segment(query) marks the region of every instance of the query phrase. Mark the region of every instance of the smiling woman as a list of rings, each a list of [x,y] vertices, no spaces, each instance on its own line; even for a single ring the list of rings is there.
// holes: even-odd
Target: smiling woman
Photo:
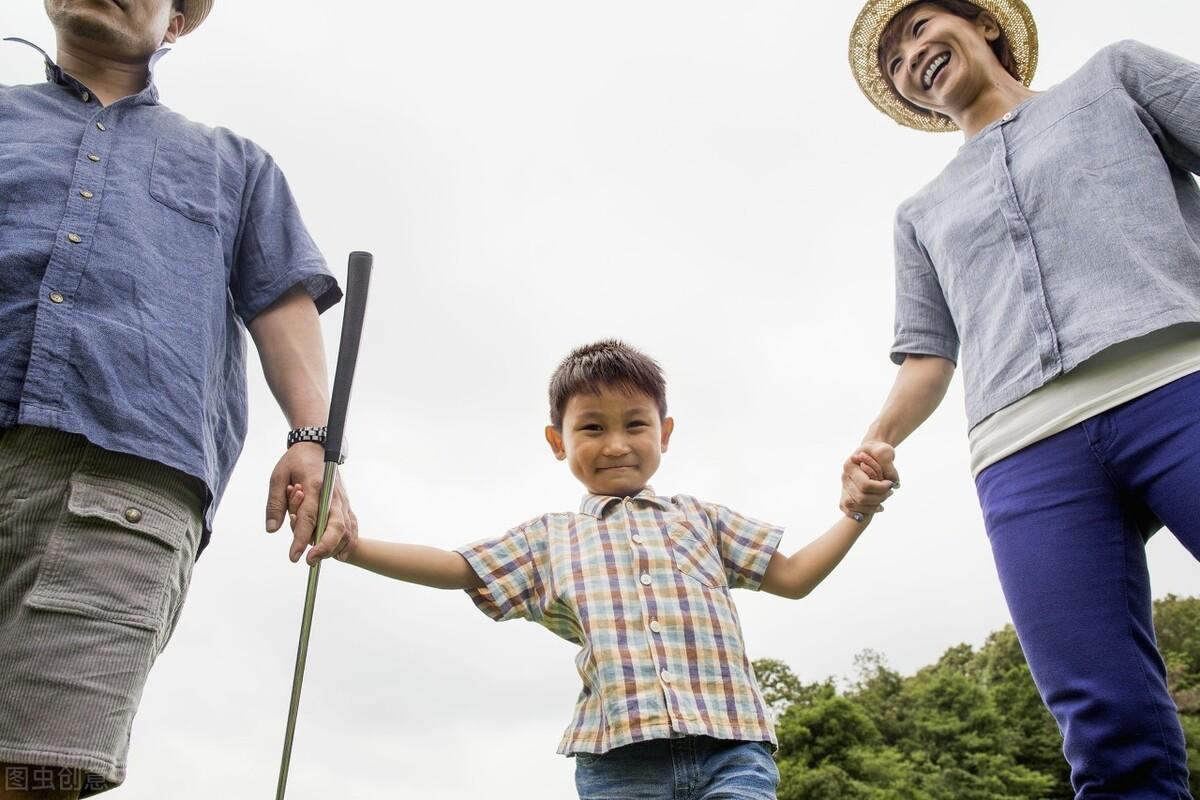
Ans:
[[[899,207],[895,220],[896,313],[892,360],[900,367],[891,396],[845,471],[844,510],[869,511],[879,497],[854,470],[860,464],[895,480],[894,447],[916,430],[940,403],[960,357],[964,372],[972,470],[1002,588],[1041,696],[1059,724],[1078,797],[1188,798],[1185,744],[1151,626],[1145,540],[1164,524],[1200,558],[1200,272],[1200,191],[1190,173],[1200,173],[1200,66],[1129,40],[1103,49],[1075,74],[1044,93],[1026,88],[1036,62],[1036,31],[1023,0],[904,2],[869,0],[851,38],[852,68],[869,100],[902,124],[928,131],[961,129],[967,141],[937,177]]]

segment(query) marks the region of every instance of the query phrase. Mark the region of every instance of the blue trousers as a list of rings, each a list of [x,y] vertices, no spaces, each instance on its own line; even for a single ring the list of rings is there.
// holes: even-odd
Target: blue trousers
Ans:
[[[576,754],[576,785],[580,800],[775,800],[779,774],[767,743],[720,740],[703,736],[689,736],[684,738],[651,740],[620,747],[602,755]]]
[[[1165,666],[1156,646],[1144,541],[1164,524],[1194,557],[1200,559],[1200,376],[1197,372],[1031,446],[983,470],[976,482],[995,562],[1017,633],[1040,694],[1059,724],[1077,798],[1180,800],[1190,797],[1184,738],[1167,686]]]

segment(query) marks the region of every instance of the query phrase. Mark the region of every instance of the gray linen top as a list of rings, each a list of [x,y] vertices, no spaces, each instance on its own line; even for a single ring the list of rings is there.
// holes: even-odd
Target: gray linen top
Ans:
[[[1137,42],[1125,41],[1104,48],[1068,80],[1028,100],[966,142],[940,175],[899,207],[895,221],[896,285],[895,341],[890,356],[899,365],[907,354],[934,355],[957,361],[961,344],[969,427],[1075,367],[1104,348],[1179,323],[1200,322],[1200,192],[1191,174],[1200,172],[1200,66]]]

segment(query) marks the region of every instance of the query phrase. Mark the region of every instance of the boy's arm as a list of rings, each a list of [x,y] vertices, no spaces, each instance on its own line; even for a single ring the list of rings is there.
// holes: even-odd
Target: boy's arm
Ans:
[[[337,559],[390,578],[440,589],[480,589],[485,585],[463,556],[458,553],[428,546],[366,539],[358,539],[343,545],[342,549],[334,554]],[[305,498],[302,486],[289,484],[286,488],[288,510],[294,526],[298,510]]]
[[[361,539],[348,551],[345,562],[390,578],[440,589],[467,589],[482,588],[484,584],[463,556],[458,553],[428,546],[366,539]]]
[[[806,596],[829,575],[842,560],[870,522],[871,517],[867,516],[860,522],[845,516],[822,535],[788,557],[777,551],[771,557],[761,585],[761,590],[790,599],[798,599]]]

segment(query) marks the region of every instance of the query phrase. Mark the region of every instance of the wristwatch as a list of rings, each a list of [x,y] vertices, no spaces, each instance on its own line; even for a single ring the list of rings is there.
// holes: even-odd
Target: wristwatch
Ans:
[[[309,426],[292,429],[287,436],[287,448],[301,442],[311,442],[323,445],[326,441],[327,435],[327,426]],[[343,438],[341,457],[338,464],[344,463],[348,449]]]

